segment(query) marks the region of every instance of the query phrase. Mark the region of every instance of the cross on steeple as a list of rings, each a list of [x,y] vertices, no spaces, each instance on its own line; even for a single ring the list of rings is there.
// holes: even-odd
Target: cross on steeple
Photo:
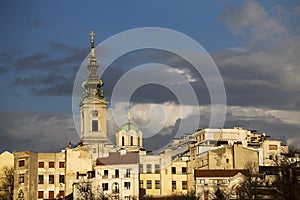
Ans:
[[[91,36],[91,40],[94,40],[94,36],[96,35],[94,31],[92,30],[89,35]]]
[[[130,122],[131,118],[131,114],[129,110],[127,115],[128,119],[128,122]]]
[[[91,36],[91,41],[90,39],[91,46],[92,51],[94,48],[94,39],[95,35],[96,35],[94,31],[92,30],[89,35]],[[90,52],[93,54],[94,54],[94,52]]]

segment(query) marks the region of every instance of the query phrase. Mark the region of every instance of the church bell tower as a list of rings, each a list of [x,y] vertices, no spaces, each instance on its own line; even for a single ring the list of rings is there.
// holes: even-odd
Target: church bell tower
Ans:
[[[97,58],[95,54],[95,47],[94,40],[95,34],[92,30],[90,34],[91,38],[90,43],[91,47],[90,52],[88,59],[87,65],[88,73],[87,78],[82,84],[85,91],[81,100],[79,104],[80,110],[80,115],[81,131],[80,138],[83,144],[89,146],[89,147],[93,153],[97,153],[99,150],[99,144],[104,144],[108,141],[107,137],[106,126],[106,114],[107,102],[104,98],[104,94],[102,89],[103,81],[99,79],[98,68],[99,66]]]

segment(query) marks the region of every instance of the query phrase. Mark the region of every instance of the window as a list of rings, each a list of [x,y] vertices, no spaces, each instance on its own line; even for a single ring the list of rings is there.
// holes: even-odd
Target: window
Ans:
[[[64,191],[59,191],[58,197],[63,197],[64,195]]]
[[[176,167],[172,167],[171,170],[172,170],[172,174],[176,174]]]
[[[25,160],[19,160],[19,167],[23,167],[25,164]]]
[[[269,159],[272,160],[273,160],[273,156],[271,155],[269,155]]]
[[[155,180],[155,189],[160,189],[160,180]]]
[[[139,165],[140,169],[140,173],[143,173],[143,164],[141,164]]]
[[[38,167],[40,168],[44,168],[44,162],[38,162]]]
[[[172,181],[172,190],[176,190],[176,181]]]
[[[187,168],[186,167],[182,167],[182,174],[187,174]]]
[[[124,182],[124,188],[126,189],[130,189],[130,182]]]
[[[137,138],[138,144],[139,147],[140,145],[140,137]]]
[[[119,170],[117,168],[115,171],[115,178],[119,178]]]
[[[44,184],[44,176],[42,175],[38,175],[38,184]]]
[[[151,173],[152,171],[152,164],[148,164],[146,165],[147,169],[147,173]]]
[[[98,120],[92,120],[92,131],[98,131]]]
[[[44,191],[38,191],[38,198],[44,198]]]
[[[168,170],[166,168],[165,170],[165,175],[169,174],[168,173]]]
[[[64,185],[65,181],[65,175],[59,175],[59,183],[63,183]]]
[[[96,153],[97,152],[97,148],[93,148],[93,153]]]
[[[55,163],[53,162],[49,162],[49,168],[54,168],[55,167]]]
[[[49,198],[54,198],[54,191],[49,191]]]
[[[131,136],[131,146],[133,146],[133,136]]]
[[[49,175],[49,184],[54,184],[54,175]]]
[[[187,181],[182,181],[182,190],[187,190]]]
[[[20,189],[18,194],[18,198],[24,198],[24,193],[22,189]]]
[[[107,191],[108,189],[108,183],[102,183],[102,187],[103,191]]]
[[[19,183],[24,183],[24,174],[19,174]]]
[[[226,163],[229,163],[229,159],[226,159]]]
[[[269,145],[269,150],[277,150],[278,149],[277,145]]]
[[[125,140],[124,136],[122,136],[122,146],[124,146]]]
[[[126,173],[125,177],[130,177],[130,169],[126,169]]]
[[[113,184],[113,191],[111,192],[115,193],[119,193],[119,183],[115,182]]]
[[[147,189],[152,189],[152,181],[151,180],[147,180]]]
[[[107,177],[109,172],[107,171],[109,170],[104,170],[104,176],[106,176]]]
[[[144,187],[143,184],[143,180],[140,180],[139,183],[140,186],[138,187],[143,188]]]
[[[59,168],[65,168],[65,162],[59,162]]]
[[[155,164],[155,173],[160,173],[160,165],[159,164]]]

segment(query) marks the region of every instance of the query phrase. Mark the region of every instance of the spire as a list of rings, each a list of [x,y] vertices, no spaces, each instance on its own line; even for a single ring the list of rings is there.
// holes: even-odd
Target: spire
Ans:
[[[128,123],[130,123],[131,118],[131,114],[129,110],[127,115],[128,119]]]
[[[130,122],[131,118],[131,114],[129,110],[127,115],[128,119],[128,130],[130,130],[131,126],[130,128],[131,123]]]
[[[101,88],[103,85],[104,84],[102,80],[99,79],[99,77],[98,70],[99,66],[97,58],[95,54],[95,40],[94,40],[96,33],[92,30],[89,34],[91,38],[90,41],[91,48],[90,53],[88,60],[87,66],[88,70],[88,74],[87,78],[83,83],[82,85],[85,89],[85,93],[83,97],[84,98],[91,97],[95,97],[101,99],[105,98],[104,97],[104,94],[102,89]]]
[[[90,45],[91,43],[91,48],[90,57],[95,57],[94,44],[94,39],[95,35],[96,35],[94,31],[92,30],[89,35],[91,36]]]

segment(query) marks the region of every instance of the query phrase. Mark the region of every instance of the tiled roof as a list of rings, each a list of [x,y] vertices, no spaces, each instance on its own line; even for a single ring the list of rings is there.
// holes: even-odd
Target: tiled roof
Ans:
[[[118,152],[111,152],[110,154],[109,152],[109,157],[102,158],[98,158],[96,162],[96,165],[109,165],[126,164],[134,164],[138,163],[138,153],[134,152],[127,152],[126,154],[122,155]]]
[[[237,170],[231,169],[233,170],[228,169],[230,170],[195,170],[195,177],[232,177],[239,173],[243,174],[243,175],[247,176],[249,175],[249,171],[247,170]]]

